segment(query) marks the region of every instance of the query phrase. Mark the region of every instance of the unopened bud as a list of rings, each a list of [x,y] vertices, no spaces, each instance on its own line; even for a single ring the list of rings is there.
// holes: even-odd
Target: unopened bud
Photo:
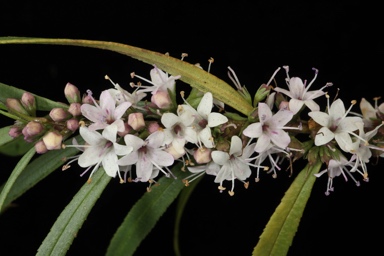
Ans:
[[[122,131],[118,131],[118,132],[117,134],[121,137],[123,137],[131,131],[132,129],[128,124],[127,122],[124,122],[124,130]]]
[[[56,131],[51,131],[44,135],[43,140],[48,150],[50,150],[61,149],[62,141],[63,138],[61,134]]]
[[[73,118],[66,121],[67,128],[73,132],[75,132],[79,127],[79,121],[77,119]]]
[[[70,83],[67,83],[65,87],[64,92],[66,98],[69,103],[80,103],[81,101],[80,93],[77,87]]]
[[[165,151],[171,154],[175,160],[180,158],[186,153],[184,149],[185,148],[177,149],[171,144],[171,145],[166,148]]]
[[[24,134],[24,138],[27,142],[31,142],[32,141],[44,131],[44,127],[41,123],[33,121],[31,121],[27,123],[27,124],[22,130],[23,136]]]
[[[135,113],[133,113],[129,114],[128,119],[128,123],[134,130],[138,131],[145,127],[145,123],[144,121],[143,114],[139,112]]]
[[[159,122],[151,122],[150,124],[149,122],[148,129],[149,133],[153,133],[159,130],[160,126],[158,123]]]
[[[70,116],[70,114],[65,109],[61,108],[54,108],[50,111],[49,115],[52,119],[54,121],[58,122],[63,121],[69,118]]]
[[[80,116],[81,114],[81,103],[71,103],[69,107],[68,111],[72,116],[77,117],[75,116]]]
[[[30,116],[35,116],[36,114],[36,103],[34,95],[28,92],[24,92],[21,99],[21,103],[26,111],[28,112]]]
[[[10,112],[17,115],[18,114],[20,114],[24,115],[29,116],[29,115],[28,111],[24,108],[20,101],[20,100],[13,98],[7,98],[6,101],[6,106],[9,112]]]
[[[43,154],[47,152],[48,150],[45,144],[41,139],[40,141],[36,142],[34,146],[36,151],[36,153],[41,154]]]
[[[196,162],[196,163],[200,164],[204,164],[210,162],[212,160],[211,156],[211,152],[212,150],[205,147],[200,147],[195,151],[193,155]]]
[[[163,91],[159,91],[154,94],[153,94],[151,98],[151,102],[155,104],[155,105],[161,109],[167,109],[171,106],[172,102],[168,93],[168,92]]]
[[[22,128],[17,126],[12,126],[9,131],[8,133],[10,137],[15,138],[22,134]]]

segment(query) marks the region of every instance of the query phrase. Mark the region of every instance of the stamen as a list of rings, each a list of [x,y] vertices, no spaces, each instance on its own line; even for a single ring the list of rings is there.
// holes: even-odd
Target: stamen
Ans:
[[[277,68],[273,74],[270,79],[267,83],[266,86],[268,86],[272,81],[276,75],[277,73],[281,68],[279,68],[281,67]]]
[[[234,71],[231,67],[228,66],[229,72],[228,70],[228,75],[231,80],[235,85],[238,90],[242,91],[243,89]],[[231,75],[232,73],[233,77]]]
[[[208,67],[207,72],[210,73],[211,65],[214,61],[214,58],[210,57],[208,61],[209,63]]]

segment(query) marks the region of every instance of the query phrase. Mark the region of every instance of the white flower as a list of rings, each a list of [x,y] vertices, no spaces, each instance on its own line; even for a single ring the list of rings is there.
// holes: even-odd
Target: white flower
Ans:
[[[211,155],[214,162],[215,163],[221,166],[221,167],[216,176],[215,182],[220,184],[219,188],[221,191],[225,189],[222,185],[224,180],[228,180],[232,181],[232,187],[229,193],[231,196],[234,195],[234,180],[237,179],[244,182],[251,174],[251,170],[249,166],[253,166],[247,159],[253,154],[254,150],[253,151],[254,146],[253,144],[248,146],[243,149],[241,139],[237,136],[232,136],[231,141],[230,149],[229,153],[221,151],[213,151]],[[246,188],[249,183],[245,183]]]
[[[351,172],[356,171],[356,170],[364,177],[364,181],[368,181],[368,173],[366,163],[369,162],[372,155],[371,149],[377,150],[382,152],[384,149],[373,145],[369,144],[369,142],[376,134],[378,130],[383,124],[383,123],[377,126],[372,130],[366,133],[365,134],[364,127],[364,122],[356,122],[355,124],[359,130],[359,134],[354,136],[358,139],[356,141],[347,145],[347,149],[353,154],[356,159],[355,165]],[[358,166],[362,166],[362,173],[358,170]]]
[[[206,92],[202,98],[196,110],[189,105],[184,104],[180,110],[181,112],[188,111],[193,115],[194,119],[194,123],[192,126],[194,127],[197,134],[198,146],[201,147],[201,141],[206,148],[212,148],[215,146],[214,143],[213,138],[211,134],[211,128],[212,128],[225,123],[228,121],[228,118],[221,114],[215,112],[211,112],[213,107],[213,98],[212,93]]]
[[[117,138],[118,122],[122,122],[120,119],[105,128],[101,134],[86,127],[80,127],[80,134],[87,144],[83,146],[85,151],[81,154],[78,159],[78,164],[82,167],[87,167],[95,166],[92,171],[89,178],[90,179],[93,173],[102,165],[106,173],[111,177],[115,177],[118,172],[120,177],[118,162],[118,156],[122,156],[127,155],[132,152],[132,146],[118,144],[116,140]],[[122,180],[121,176],[119,180]],[[87,168],[87,172],[89,168]]]
[[[151,134],[144,140],[134,135],[128,134],[124,136],[124,140],[126,145],[131,145],[133,149],[132,153],[123,157],[119,159],[118,164],[122,166],[132,165],[135,164],[136,166],[136,180],[143,182],[146,182],[151,179],[155,177],[153,174],[155,168],[159,169],[155,172],[158,174],[159,170],[163,172],[169,177],[169,173],[165,173],[162,167],[171,165],[174,163],[174,159],[172,155],[164,151],[162,147],[164,140],[164,132],[158,131]]]
[[[83,115],[88,119],[93,122],[89,127],[90,130],[98,130],[103,129],[116,120],[119,120],[124,114],[127,109],[131,106],[131,102],[124,102],[116,106],[116,102],[109,91],[110,90],[104,90],[100,96],[99,105],[93,98],[90,91],[88,91],[89,95],[93,101],[95,105],[85,104],[81,104],[81,111]],[[124,124],[119,122],[118,131],[123,132],[125,128]]]
[[[168,92],[169,89],[172,93],[175,91],[175,81],[181,77],[180,75],[178,76],[168,76],[168,73],[166,73],[155,66],[154,67],[150,72],[151,81],[140,76],[133,74],[133,76],[135,76],[151,84],[152,84],[152,86],[148,86],[140,85],[139,88],[138,93],[149,92],[153,94],[157,93],[159,91],[164,92]]]
[[[135,90],[132,94],[122,88],[118,83],[114,83],[106,74],[105,79],[109,80],[114,86],[116,88],[112,89],[108,89],[108,90],[118,105],[124,102],[128,102],[132,104],[132,106],[133,106],[137,107],[137,103],[146,96],[146,93]]]
[[[178,116],[173,113],[164,113],[161,118],[161,122],[165,127],[164,131],[165,135],[165,139],[164,144],[170,144],[176,152],[182,155],[186,152],[185,151],[184,147],[187,141],[196,144],[198,140],[196,132],[192,125],[194,124],[195,117],[193,112],[189,109],[183,109],[183,105],[179,105],[177,112]]]
[[[323,112],[317,111],[313,111],[308,114],[314,121],[322,126],[315,137],[315,145],[320,146],[328,143],[333,139],[335,139],[341,149],[347,152],[349,151],[347,148],[352,142],[351,138],[349,134],[358,129],[355,123],[363,121],[360,117],[346,117],[352,107],[355,103],[357,102],[353,101],[351,107],[346,111],[343,103],[341,99],[336,99],[328,109],[328,114]]]
[[[315,76],[310,83],[306,87],[306,80],[304,84],[300,77],[294,77],[290,78],[288,73],[289,69],[288,66],[284,66],[287,76],[286,80],[289,90],[284,89],[277,87],[274,88],[275,91],[280,92],[290,97],[291,99],[289,102],[289,108],[294,114],[298,113],[304,104],[312,111],[319,111],[319,105],[313,100],[325,94],[322,90],[327,87],[333,84],[327,83],[324,87],[319,90],[312,91],[308,91],[311,86],[317,77],[318,71],[317,69],[313,68],[315,71]]]
[[[277,146],[283,149],[287,147],[290,142],[290,138],[288,134],[282,129],[292,129],[292,127],[283,127],[293,118],[293,114],[291,111],[282,109],[278,111],[274,116],[271,110],[267,104],[263,103],[258,103],[258,110],[259,122],[251,124],[246,128],[244,129],[243,134],[248,137],[253,138],[258,138],[255,148],[255,152],[262,152],[268,149],[269,145],[272,143]]]
[[[353,168],[354,164],[353,163],[353,157],[349,162],[344,156],[340,155],[340,161],[332,159],[329,161],[327,169],[324,170],[316,174],[313,174],[317,177],[319,177],[326,173],[328,174],[328,178],[327,189],[325,193],[326,196],[330,195],[330,192],[334,191],[333,182],[333,178],[341,175],[342,174],[346,181],[348,180],[347,175],[346,177],[345,173],[349,175],[352,180],[354,181],[357,186],[360,186],[360,182],[355,179],[350,172],[347,167],[349,167]]]

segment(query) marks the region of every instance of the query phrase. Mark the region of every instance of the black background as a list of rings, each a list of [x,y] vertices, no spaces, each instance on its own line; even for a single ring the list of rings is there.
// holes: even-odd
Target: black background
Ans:
[[[72,3],[68,1],[29,3],[14,1],[0,4],[0,36],[27,36],[36,37],[89,39],[120,42],[179,57],[183,53],[188,53],[187,61],[200,64],[206,69],[209,57],[216,59],[210,72],[231,83],[227,76],[227,65],[234,69],[242,84],[252,91],[268,80],[276,68],[283,65],[290,65],[290,75],[310,80],[313,76],[312,66],[319,69],[319,76],[313,88],[320,88],[327,82],[333,82],[334,86],[328,90],[333,97],[339,88],[339,96],[348,108],[350,100],[365,98],[372,102],[372,98],[383,94],[382,78],[384,47],[381,37],[382,22],[376,7],[359,1],[225,1],[155,1],[96,2],[88,1]],[[259,183],[252,183],[247,191],[237,182],[235,197],[219,193],[212,177],[206,176],[190,199],[181,226],[181,255],[250,255],[264,227],[292,180],[285,171],[280,171],[276,180],[264,174]],[[383,163],[381,158],[378,165],[369,165],[370,182],[357,187],[350,181],[346,183],[341,177],[334,180],[335,192],[329,197],[324,196],[327,180],[325,176],[317,180],[300,225],[288,255],[342,255],[355,254],[372,255],[381,250],[381,232],[383,225],[382,195]],[[104,78],[105,73],[122,86],[127,86],[131,80],[129,74],[133,71],[148,78],[150,66],[118,54],[99,50],[72,47],[28,45],[0,45],[0,82],[22,88],[58,101],[64,101],[63,88],[68,81],[76,85],[82,90],[91,89],[96,93],[112,86]],[[57,217],[85,181],[76,168],[63,172],[59,169],[15,202],[15,206],[0,216],[1,255],[34,255],[37,249]],[[145,190],[145,184],[119,185],[116,178],[110,183],[92,211],[67,255],[103,255],[110,239],[132,205]],[[172,255],[172,236],[175,205],[173,204],[134,255]],[[2,156],[0,179],[5,181],[17,160]],[[299,171],[304,162],[295,164],[295,174]],[[276,77],[283,83],[284,71]],[[1,119],[4,124],[11,120]],[[358,111],[358,105],[352,109]]]

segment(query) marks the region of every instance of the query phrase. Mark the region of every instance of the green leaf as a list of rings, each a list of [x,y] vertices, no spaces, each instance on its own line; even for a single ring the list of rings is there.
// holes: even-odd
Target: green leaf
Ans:
[[[1,90],[0,98],[0,102],[1,102],[5,103],[7,98],[12,98],[21,99],[22,95],[22,94],[26,91],[21,89],[1,83],[0,84],[0,92]],[[55,107],[59,107],[67,109],[69,107],[66,104],[50,100],[46,98],[33,94],[35,97],[37,110],[46,111],[50,111],[51,109]]]
[[[121,225],[114,235],[111,241],[106,254],[111,256],[120,255],[128,256],[133,254],[140,244],[169,206],[176,198],[180,192],[185,186],[181,180],[189,174],[181,171],[181,165],[177,164],[171,171],[179,178],[177,179],[162,177],[159,181],[160,186],[152,186],[152,191],[145,193],[131,209]]]
[[[0,213],[2,209],[6,198],[9,192],[14,184],[16,180],[27,165],[34,155],[35,154],[35,150],[36,149],[32,148],[23,156],[15,167],[7,181],[4,186],[4,187],[1,192],[0,197]]]
[[[254,250],[252,255],[257,256],[267,256],[274,255],[278,256],[283,255],[287,255],[289,248],[291,245],[295,234],[297,230],[307,202],[311,193],[312,188],[316,178],[315,173],[318,173],[321,167],[322,163],[319,161],[312,166],[308,164],[298,175],[285,194],[281,202],[271,217],[264,230]]]
[[[19,156],[23,155],[35,145],[33,143],[29,143],[25,141],[23,136],[17,136],[19,137],[15,138],[0,146],[0,153],[9,156]],[[6,138],[11,136],[7,135],[5,135]]]
[[[174,230],[174,243],[173,241],[175,255],[177,256],[181,256],[181,254],[179,246],[179,233],[181,220],[183,212],[188,201],[193,192],[197,185],[204,175],[202,175],[197,179],[190,183],[187,187],[182,190],[178,198],[178,200],[176,210],[177,210],[176,214]]]
[[[222,80],[198,67],[194,65],[167,55],[128,45],[112,42],[75,39],[60,39],[38,38],[6,37],[0,37],[0,44],[42,44],[65,45],[88,47],[108,50],[123,54],[152,65],[155,64],[161,69],[173,75],[181,75],[180,80],[203,92],[211,91],[215,98],[223,102],[227,105],[248,116],[248,114],[252,112],[253,106],[246,102],[242,96],[232,87]]]
[[[9,131],[11,127],[12,126],[7,126],[0,129],[0,147],[5,144],[6,144],[14,139],[10,136],[9,135]]]
[[[36,256],[57,255],[66,255],[67,252],[81,227],[86,219],[92,208],[111,179],[111,177],[107,176],[102,166],[92,177],[92,182],[84,184],[83,186],[68,205],[67,205],[54,224],[38,250]]]
[[[59,168],[64,164],[64,160],[68,157],[74,155],[80,151],[73,147],[69,147],[61,150],[53,150],[39,156],[29,163],[24,170],[18,177],[11,189],[7,193],[4,203],[4,207],[8,205],[19,197],[46,177],[55,170]],[[79,134],[76,138],[80,143],[82,140]],[[0,186],[0,191],[4,190],[4,185]],[[68,144],[68,142],[65,143]]]

